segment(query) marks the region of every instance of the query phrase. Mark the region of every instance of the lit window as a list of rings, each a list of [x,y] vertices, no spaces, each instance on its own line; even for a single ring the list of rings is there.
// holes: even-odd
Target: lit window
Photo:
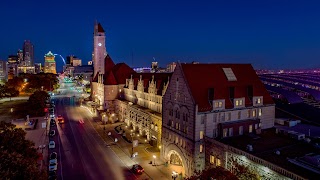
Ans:
[[[228,135],[228,129],[226,128],[224,129],[223,130],[223,137],[227,137]]]
[[[242,106],[243,102],[243,100],[239,100],[239,105]]]
[[[261,102],[261,98],[257,98],[257,104],[260,104]]]
[[[239,100],[236,100],[236,106],[239,106]]]
[[[219,107],[222,107],[222,102],[219,102]]]
[[[175,141],[175,143],[178,143],[179,141],[178,136],[176,136]]]
[[[253,110],[252,113],[253,117],[256,117],[256,110]]]
[[[201,143],[200,148],[200,153],[204,152],[203,151],[203,145]]]
[[[253,128],[252,130],[253,126],[251,125],[249,125],[249,133],[252,133]]]
[[[221,161],[218,157],[216,160],[218,160],[216,162],[216,166],[221,166]]]
[[[213,164],[214,164],[215,156],[211,155],[210,156],[210,163]]]
[[[176,129],[178,129],[178,123],[176,123]]]
[[[262,116],[262,109],[260,108],[258,112],[258,115],[259,117]]]
[[[203,131],[200,131],[200,139],[203,139],[204,133]]]

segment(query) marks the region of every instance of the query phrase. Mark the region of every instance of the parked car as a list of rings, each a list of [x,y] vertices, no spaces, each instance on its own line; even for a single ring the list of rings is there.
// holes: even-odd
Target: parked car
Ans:
[[[51,149],[55,148],[55,142],[54,141],[50,141],[49,144],[49,149]]]
[[[48,180],[56,180],[57,178],[56,171],[49,171],[48,176]]]
[[[57,164],[57,159],[51,159],[50,161],[49,159],[49,164]]]
[[[50,155],[50,160],[53,159],[57,159],[57,153],[56,152],[52,152]]]
[[[132,168],[132,171],[137,174],[141,174],[145,171],[144,170],[139,164],[134,164]]]
[[[57,169],[57,163],[50,163],[49,166],[49,171],[56,171]]]
[[[55,130],[51,130],[49,134],[50,136],[54,136],[55,134]]]

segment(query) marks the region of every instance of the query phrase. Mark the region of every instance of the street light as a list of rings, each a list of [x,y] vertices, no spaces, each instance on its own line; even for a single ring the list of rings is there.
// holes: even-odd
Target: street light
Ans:
[[[153,155],[154,163],[153,165],[156,166],[156,155]]]

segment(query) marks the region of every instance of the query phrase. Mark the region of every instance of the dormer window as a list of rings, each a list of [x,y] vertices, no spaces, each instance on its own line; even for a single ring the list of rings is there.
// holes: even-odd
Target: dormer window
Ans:
[[[222,106],[222,102],[215,102],[215,108],[221,108]]]
[[[254,106],[258,106],[263,105],[263,96],[254,96],[253,99],[253,104]]]
[[[234,100],[234,107],[237,108],[244,107],[245,105],[244,100],[245,102],[245,98],[237,98],[235,99]]]

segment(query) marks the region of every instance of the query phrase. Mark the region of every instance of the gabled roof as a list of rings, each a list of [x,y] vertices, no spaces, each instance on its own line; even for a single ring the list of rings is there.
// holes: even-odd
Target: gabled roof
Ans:
[[[98,32],[103,32],[104,33],[105,32],[101,24],[99,22],[98,25]]]
[[[234,87],[234,98],[240,98],[245,97],[246,106],[252,105],[252,103],[249,99],[247,92],[247,87],[252,85],[253,89],[253,96],[263,96],[263,104],[274,104],[273,100],[256,74],[253,68],[250,64],[181,64],[181,67],[192,95],[198,107],[199,112],[203,112],[212,110],[212,106],[209,102],[208,97],[208,88],[214,88],[214,100],[225,99],[225,105],[226,109],[233,108],[233,104],[229,97],[229,87]],[[236,81],[228,81],[227,76],[222,68],[231,68],[236,78]]]
[[[117,85],[118,84],[114,75],[112,71],[110,71],[106,73],[104,77],[104,85]]]
[[[124,63],[119,63],[115,65],[112,69],[113,74],[114,74],[116,79],[119,85],[120,84],[126,84],[126,79],[130,78],[131,73],[132,74],[135,74],[136,72],[126,64]]]
[[[115,64],[112,59],[109,55],[108,53],[107,56],[105,58],[105,75],[107,71],[108,73],[115,65]]]

